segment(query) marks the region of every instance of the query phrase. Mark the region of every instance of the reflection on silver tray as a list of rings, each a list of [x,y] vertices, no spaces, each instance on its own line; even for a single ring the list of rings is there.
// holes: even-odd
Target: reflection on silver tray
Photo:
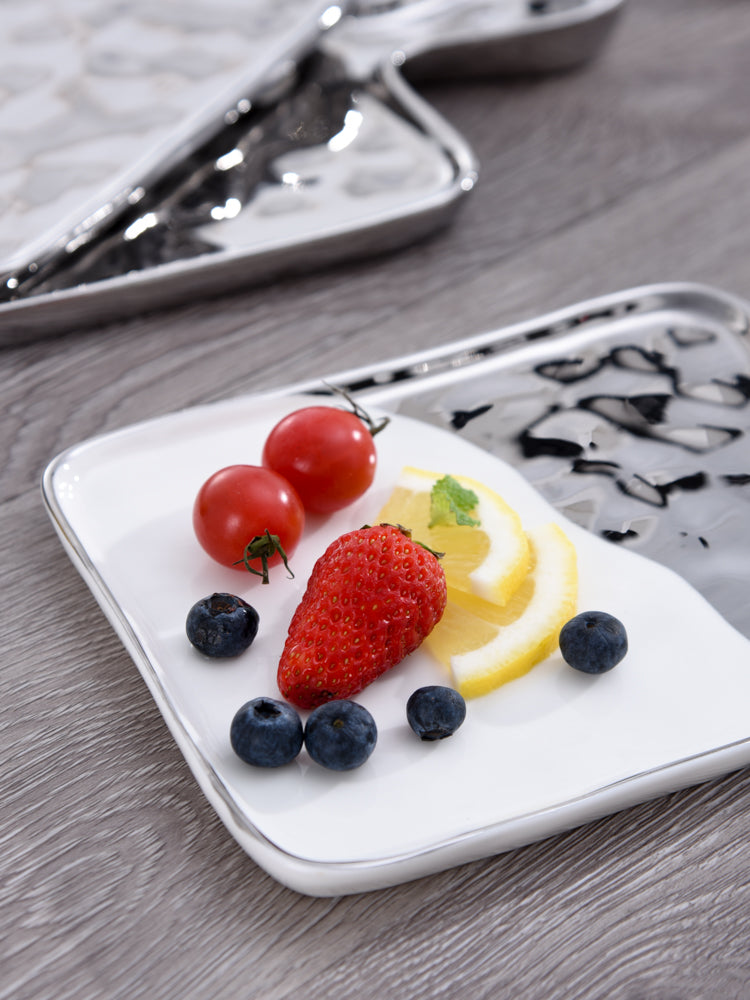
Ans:
[[[30,276],[23,270],[35,262],[42,266],[53,251],[88,241],[114,214],[137,202],[161,165],[184,158],[196,150],[231,108],[237,116],[245,106],[243,99],[263,91],[285,63],[309,52],[325,29],[326,0],[167,0],[156,5],[142,0],[100,0],[95,5],[86,0],[28,0],[22,5],[4,6],[0,50],[3,96],[0,102],[0,200],[0,272],[10,273],[10,286],[22,287]]]
[[[213,130],[202,119],[201,142],[180,159],[171,146],[167,157],[152,163],[140,183],[132,181],[75,226],[6,272],[0,285],[0,314],[4,341],[147,309],[258,282],[272,276],[407,244],[444,223],[476,181],[477,165],[465,141],[417,95],[405,78],[486,73],[536,72],[571,67],[593,56],[604,40],[624,0],[399,0],[361,0],[349,15],[324,33],[315,51],[288,53],[248,95],[216,115]]]
[[[624,0],[359,0],[352,12],[323,43],[325,47],[345,52],[352,70],[364,74],[370,72],[387,57],[402,65],[411,79],[462,77],[483,75],[502,76],[566,70],[576,67],[595,55],[611,30]]]
[[[383,365],[342,373],[331,380],[359,398],[451,430],[517,467],[557,510],[586,529],[671,567],[696,587],[729,622],[750,638],[750,530],[750,353],[750,305],[730,295],[691,283],[646,287],[601,298],[535,320]],[[313,383],[295,389],[315,390]]]

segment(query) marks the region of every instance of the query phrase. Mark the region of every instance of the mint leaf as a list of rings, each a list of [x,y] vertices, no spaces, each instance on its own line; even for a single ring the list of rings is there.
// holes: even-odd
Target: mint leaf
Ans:
[[[429,528],[439,525],[454,525],[477,526],[481,523],[469,513],[476,507],[479,501],[477,496],[472,490],[464,488],[453,476],[446,475],[436,482],[433,487],[431,493],[430,519]]]

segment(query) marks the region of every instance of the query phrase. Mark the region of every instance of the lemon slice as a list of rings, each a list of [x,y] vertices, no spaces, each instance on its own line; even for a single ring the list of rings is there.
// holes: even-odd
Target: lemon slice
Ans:
[[[430,499],[433,486],[444,475],[410,467],[405,467],[390,497],[377,517],[379,521],[403,526],[412,532],[412,538],[443,554],[442,563],[448,585],[499,605],[506,603],[528,573],[530,562],[529,545],[518,514],[497,494],[479,482],[464,476],[453,476],[461,486],[474,492],[479,500],[470,514],[480,522],[478,526],[453,524],[430,527]]]
[[[505,683],[524,674],[555,650],[562,626],[576,614],[577,594],[577,562],[575,548],[561,528],[553,522],[534,529],[528,533],[532,556],[531,570],[506,607],[499,607],[450,588],[445,614],[424,644],[451,671],[456,687],[467,698],[483,695]]]

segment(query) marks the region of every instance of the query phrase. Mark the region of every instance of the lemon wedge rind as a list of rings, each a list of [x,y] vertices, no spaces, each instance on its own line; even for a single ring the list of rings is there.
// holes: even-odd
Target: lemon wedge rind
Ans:
[[[517,618],[507,624],[495,626],[495,635],[476,649],[456,653],[450,657],[450,666],[456,687],[464,697],[471,698],[486,694],[507,682],[523,675],[556,650],[560,629],[576,613],[578,582],[576,550],[564,532],[554,521],[528,531],[534,562],[530,575],[533,586],[533,592]],[[481,632],[486,640],[489,631],[486,626]]]

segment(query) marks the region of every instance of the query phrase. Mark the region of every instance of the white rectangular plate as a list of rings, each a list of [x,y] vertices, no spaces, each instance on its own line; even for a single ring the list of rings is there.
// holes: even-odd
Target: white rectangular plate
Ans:
[[[86,442],[57,457],[45,471],[43,491],[48,511],[66,549],[133,658],[205,795],[240,845],[271,875],[299,892],[326,896],[384,887],[527,843],[612,811],[750,763],[748,642],[678,575],[656,563],[605,542],[564,519],[508,464],[442,429],[397,414],[377,440],[379,461],[375,484],[360,501],[328,519],[311,520],[293,560],[294,580],[280,573],[267,588],[242,571],[221,568],[202,553],[192,533],[191,512],[197,489],[210,474],[229,463],[259,463],[264,438],[281,415],[304,404],[302,397],[241,398],[164,417]],[[550,519],[560,522],[576,545],[579,559],[581,609],[608,610],[627,624],[631,652],[616,669],[598,678],[577,674],[556,653],[524,677],[469,703],[466,723],[453,737],[435,744],[420,743],[406,725],[405,706],[409,694],[423,683],[447,681],[442,669],[421,649],[357,697],[375,716],[379,732],[376,750],[363,768],[343,774],[323,771],[303,753],[291,766],[268,772],[243,765],[231,752],[228,735],[231,718],[242,703],[257,695],[278,696],[275,673],[287,626],[315,560],[333,538],[374,518],[404,464],[475,477],[504,496],[528,527]],[[238,592],[258,608],[262,626],[253,647],[235,662],[208,662],[189,646],[183,626],[194,601],[214,591]]]

